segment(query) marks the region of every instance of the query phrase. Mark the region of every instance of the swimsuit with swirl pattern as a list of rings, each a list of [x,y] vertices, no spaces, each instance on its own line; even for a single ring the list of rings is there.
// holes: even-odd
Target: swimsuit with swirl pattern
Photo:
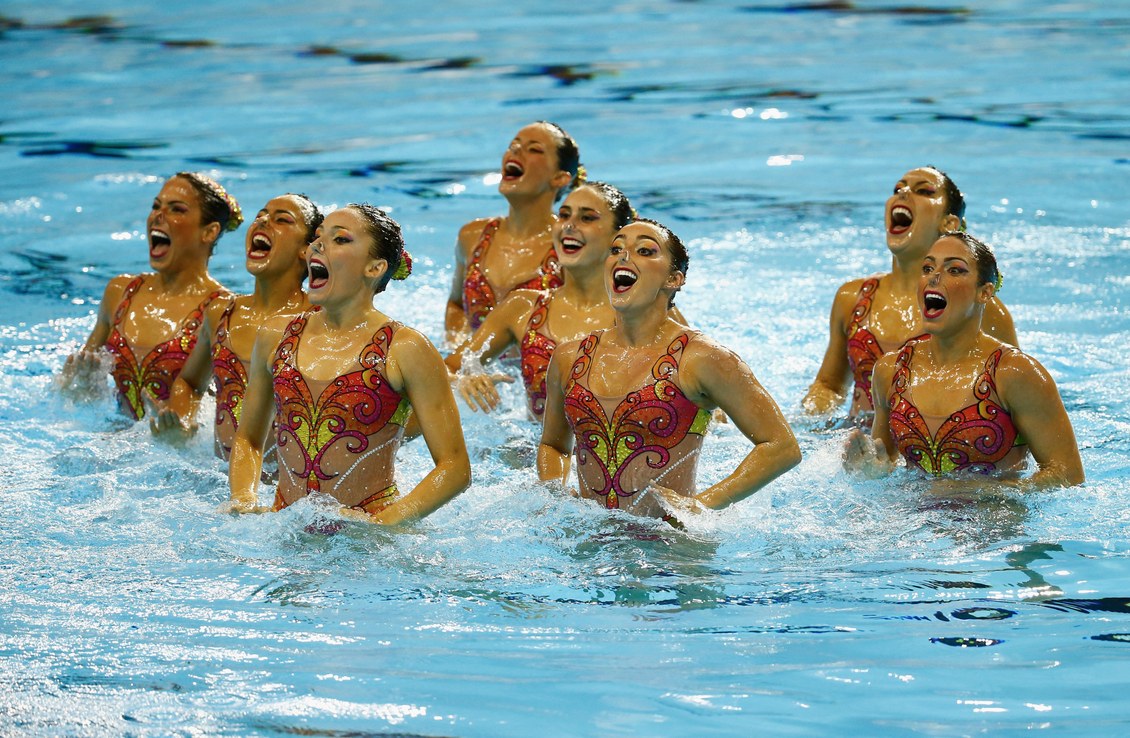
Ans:
[[[238,427],[241,410],[247,386],[247,374],[245,365],[236,353],[230,343],[229,328],[231,316],[236,306],[236,299],[231,299],[218,321],[212,346],[212,368],[216,404],[215,411],[215,451],[217,456],[226,461],[230,458],[231,449]]]
[[[481,263],[490,247],[494,235],[501,223],[501,218],[494,218],[487,223],[467,264],[463,288],[463,306],[471,331],[477,330],[487,315],[505,295],[496,293],[486,276]],[[551,245],[540,266],[537,275],[526,281],[513,287],[512,289],[523,289],[544,290],[560,286],[562,282],[555,251]]]
[[[876,277],[865,279],[860,288],[859,296],[852,313],[847,332],[847,355],[854,382],[852,409],[853,413],[860,411],[869,413],[873,411],[871,380],[875,362],[887,352],[880,344],[869,328],[868,321],[875,292],[879,284],[880,279]]]
[[[651,482],[658,482],[684,496],[694,495],[695,469],[701,444],[711,416],[685,396],[677,383],[680,358],[694,333],[683,333],[672,341],[665,352],[652,366],[649,382],[622,397],[602,397],[596,395],[585,385],[603,330],[583,339],[578,357],[572,366],[564,397],[565,413],[575,435],[575,451],[581,495],[599,500],[608,508],[632,508],[636,503],[635,494]],[[628,489],[626,475],[637,480]]]
[[[197,333],[208,305],[214,300],[230,293],[220,290],[210,293],[196,308],[183,318],[172,337],[154,347],[138,361],[127,339],[121,331],[120,327],[128,312],[132,299],[143,285],[147,275],[137,276],[129,282],[114,315],[110,334],[105,345],[113,357],[112,375],[117,388],[119,404],[123,411],[135,420],[140,420],[146,414],[142,396],[146,392],[156,399],[164,401],[169,399],[172,386],[197,341]]]
[[[910,467],[919,469],[928,474],[1012,472],[1022,470],[1026,464],[1027,446],[1012,422],[1010,414],[993,399],[997,395],[995,374],[1004,350],[1016,350],[1002,346],[993,351],[973,387],[974,402],[964,408],[943,416],[926,416],[918,410],[909,396],[909,389],[914,349],[924,342],[916,339],[907,342],[898,355],[889,397],[890,407],[889,424],[893,440]]]
[[[326,491],[344,505],[376,514],[397,498],[394,476],[395,456],[411,409],[407,399],[391,387],[383,371],[388,351],[401,324],[391,321],[378,329],[358,356],[358,368],[328,381],[307,380],[299,370],[297,357],[302,334],[313,310],[291,320],[275,353],[272,368],[276,407],[276,435],[279,475],[274,508],[278,510],[313,492]],[[342,489],[342,484],[351,478],[358,480]]]
[[[546,395],[546,372],[556,346],[556,341],[548,332],[548,324],[549,306],[553,297],[554,291],[544,291],[539,293],[519,345],[521,374],[527,393],[529,410],[534,418],[540,419],[544,416]]]

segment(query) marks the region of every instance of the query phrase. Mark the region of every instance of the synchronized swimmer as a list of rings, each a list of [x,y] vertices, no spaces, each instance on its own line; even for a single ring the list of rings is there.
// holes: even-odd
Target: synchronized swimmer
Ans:
[[[95,396],[111,374],[121,410],[137,421],[148,415],[155,436],[179,440],[196,432],[199,401],[211,381],[216,398],[214,429],[216,455],[229,463],[231,512],[277,511],[312,493],[330,495],[346,516],[388,525],[425,517],[468,487],[472,477],[455,394],[474,410],[492,411],[501,401],[495,383],[514,381],[512,361],[487,374],[482,364],[516,355],[532,422],[541,424],[536,474],[599,504],[680,525],[699,509],[726,507],[755,493],[801,462],[800,445],[777,404],[738,355],[690,327],[674,305],[691,261],[682,240],[662,224],[636,215],[624,193],[607,183],[586,181],[575,141],[558,125],[541,120],[521,128],[502,157],[499,190],[510,206],[506,217],[472,220],[459,233],[443,331],[452,351],[445,360],[424,335],[378,310],[373,299],[412,270],[398,222],[370,204],[354,203],[324,215],[307,195],[284,194],[267,201],[247,230],[246,267],[255,280],[252,294],[234,296],[207,273],[217,239],[242,223],[241,208],[219,183],[199,173],[179,172],[163,184],[146,223],[151,273],[116,277],[107,285],[91,336],[65,363],[57,385],[76,400]],[[1085,478],[1073,430],[1054,381],[1040,363],[1019,350],[1013,320],[999,298],[1000,274],[992,248],[964,232],[964,198],[949,176],[932,166],[906,172],[887,201],[885,220],[891,272],[844,283],[832,304],[830,341],[815,381],[800,404],[807,414],[835,413],[852,385],[844,466],[851,474],[887,475],[900,456],[913,471],[968,487],[970,479],[1031,488],[1081,484]],[[695,469],[713,412],[723,412],[753,447],[717,484],[698,489]],[[424,436],[434,467],[414,488],[402,494],[396,484],[395,454],[405,436]],[[273,454],[278,466],[273,505],[259,505],[258,484],[274,478]],[[1032,456],[1036,473],[1021,476]]]

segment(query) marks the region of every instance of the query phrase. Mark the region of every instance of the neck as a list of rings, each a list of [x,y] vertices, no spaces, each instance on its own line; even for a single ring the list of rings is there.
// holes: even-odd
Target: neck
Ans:
[[[668,312],[665,301],[666,295],[661,293],[662,300],[658,300],[652,305],[638,311],[622,311],[617,313],[615,326],[626,345],[630,347],[644,347],[654,344],[660,339],[668,319]]]
[[[339,302],[328,302],[321,305],[325,323],[329,327],[335,330],[349,330],[357,327],[366,322],[375,310],[372,300],[373,295],[363,290]]]
[[[939,364],[946,364],[955,363],[974,352],[980,340],[982,334],[980,329],[981,323],[979,315],[968,322],[949,330],[931,334],[930,345],[934,356]]]
[[[511,236],[517,238],[525,238],[537,235],[551,228],[554,221],[554,216],[552,207],[554,198],[552,191],[543,194],[526,198],[508,198],[509,209],[506,221],[506,227]]]
[[[275,312],[290,306],[296,306],[302,302],[303,296],[301,275],[292,275],[288,274],[281,277],[268,275],[256,276],[251,303],[253,307],[269,312]]]
[[[174,271],[162,271],[156,272],[162,288],[167,293],[184,293],[193,291],[200,288],[210,282],[211,278],[207,271],[207,265],[206,263],[185,268],[181,268]]]
[[[574,304],[580,306],[607,304],[608,298],[604,276],[604,264],[601,262],[587,267],[564,267],[564,284],[560,289],[562,294],[567,295],[567,299]]]

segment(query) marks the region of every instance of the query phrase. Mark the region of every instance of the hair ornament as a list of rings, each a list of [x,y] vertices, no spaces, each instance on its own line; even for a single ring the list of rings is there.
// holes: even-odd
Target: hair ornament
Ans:
[[[639,213],[633,206],[630,210],[631,220],[634,221],[639,219]]]
[[[398,281],[404,280],[412,273],[412,257],[407,249],[403,249],[400,263],[391,278]]]
[[[574,178],[574,188],[582,186],[588,179],[587,170],[583,164],[579,164],[577,168],[577,172]]]
[[[994,294],[999,293],[1003,287],[1004,278],[1003,277],[1003,273],[998,270],[995,283],[994,284]]]

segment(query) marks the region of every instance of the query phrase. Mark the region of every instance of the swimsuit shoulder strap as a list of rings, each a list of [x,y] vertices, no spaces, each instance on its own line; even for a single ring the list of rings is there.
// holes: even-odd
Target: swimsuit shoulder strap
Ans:
[[[572,366],[568,384],[571,386],[578,382],[586,376],[591,368],[594,351],[599,342],[601,334],[605,331],[601,330],[593,333],[583,339],[579,347],[579,353]]]
[[[677,336],[669,345],[665,354],[659,357],[652,368],[652,376],[656,381],[665,380],[670,380],[677,374],[681,357],[694,334],[688,331]]]
[[[295,364],[297,352],[301,337],[309,318],[316,310],[308,310],[296,316],[289,322],[275,351],[272,369],[276,373],[283,366],[287,364]]]
[[[876,276],[865,279],[862,283],[859,290],[857,300],[853,309],[849,323],[850,325],[850,332],[854,332],[863,321],[870,311],[873,298],[879,284],[880,278]]]
[[[995,379],[995,375],[1000,361],[1004,353],[1006,347],[1001,345],[991,353],[986,360],[983,372],[979,377],[974,389],[974,395],[978,401],[984,401],[989,399],[994,394],[998,394]]]
[[[115,311],[112,324],[115,328],[119,325],[129,307],[132,297],[136,294],[143,284],[146,275],[140,274],[131,279],[125,289],[121,300]]]
[[[904,393],[908,385],[910,376],[910,368],[915,346],[917,345],[918,339],[911,339],[906,342],[899,351],[896,360],[891,390],[892,393],[900,394]]]
[[[477,264],[485,255],[493,239],[494,234],[500,226],[501,222],[501,218],[491,218],[484,227],[478,242],[473,250],[471,255],[470,264]]]

